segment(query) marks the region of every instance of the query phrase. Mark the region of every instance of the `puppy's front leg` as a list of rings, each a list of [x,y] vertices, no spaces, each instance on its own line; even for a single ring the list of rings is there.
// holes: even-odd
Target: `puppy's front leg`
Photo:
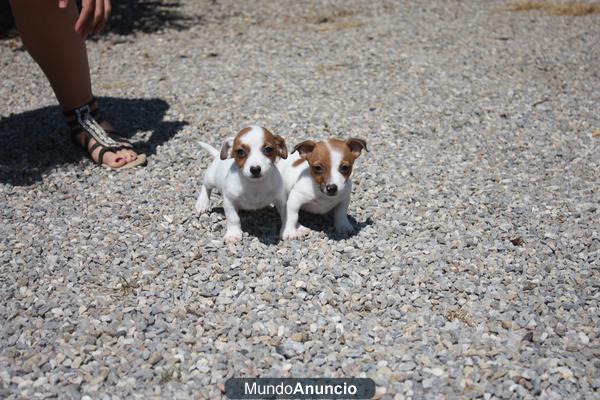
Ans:
[[[296,239],[310,232],[311,231],[307,228],[298,224],[299,211],[303,203],[301,197],[295,192],[290,192],[285,209],[285,216],[282,227],[281,236],[283,240],[289,240]]]
[[[355,229],[350,222],[347,214],[350,201],[350,193],[334,208],[334,226],[337,233],[342,234],[351,234],[355,232]]]
[[[200,193],[196,202],[195,206],[196,210],[200,213],[206,212],[209,209],[210,205],[210,199],[211,189],[209,188],[204,184],[203,184],[200,190]]]
[[[238,214],[237,210],[234,204],[226,196],[224,199],[224,209],[226,218],[227,228],[226,233],[223,240],[227,243],[234,243],[239,242],[242,238],[242,234],[240,218]]]
[[[284,199],[284,196],[279,197],[274,203],[275,206],[280,216],[280,218],[282,222],[282,228],[283,228],[286,221],[286,203]]]

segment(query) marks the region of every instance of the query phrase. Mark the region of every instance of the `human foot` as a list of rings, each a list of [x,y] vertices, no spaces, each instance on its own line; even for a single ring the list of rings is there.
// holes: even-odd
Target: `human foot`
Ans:
[[[104,147],[101,145],[95,146],[97,142],[93,137],[88,140],[87,134],[82,131],[74,135],[74,141],[85,150],[93,161],[99,164],[104,164],[112,168],[118,168],[136,160],[138,155],[130,144],[123,139],[109,133],[112,132],[112,128],[109,123],[105,121],[100,124],[108,134],[110,138],[114,139],[120,145],[124,147],[122,149],[114,151],[107,150],[101,159],[100,154]]]
[[[88,104],[65,114],[65,115],[70,126],[73,139],[77,144],[86,150],[91,159],[98,164],[106,166],[113,169],[123,169],[146,164],[146,158],[145,154],[137,154],[131,143],[122,137],[118,136],[110,124],[106,121],[98,122],[98,107],[95,99]]]

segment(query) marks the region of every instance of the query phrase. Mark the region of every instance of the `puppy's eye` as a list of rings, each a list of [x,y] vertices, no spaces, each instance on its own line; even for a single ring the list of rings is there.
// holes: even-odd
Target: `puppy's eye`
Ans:
[[[263,150],[264,154],[269,155],[273,153],[274,149],[272,147],[268,146],[266,146]]]
[[[340,173],[344,174],[348,174],[350,170],[349,166],[347,165],[341,165],[339,168]]]
[[[316,165],[312,167],[313,171],[317,174],[322,174],[323,172],[323,167],[319,165]]]
[[[245,157],[246,153],[244,149],[240,148],[236,150],[236,152],[237,156],[241,158]]]

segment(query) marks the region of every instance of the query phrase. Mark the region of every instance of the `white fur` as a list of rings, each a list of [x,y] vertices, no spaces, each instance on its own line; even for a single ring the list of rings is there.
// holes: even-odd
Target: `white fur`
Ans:
[[[195,206],[196,210],[201,213],[206,212],[210,206],[210,196],[212,189],[218,190],[223,196],[223,205],[227,221],[227,229],[224,239],[228,244],[241,240],[242,236],[241,225],[238,210],[258,210],[274,203],[283,221],[285,210],[285,194],[282,177],[269,158],[262,153],[263,139],[262,128],[253,126],[251,131],[242,137],[242,142],[250,147],[250,153],[242,171],[231,157],[221,161],[219,151],[208,144],[200,143],[203,148],[208,149],[211,155],[215,158],[206,171],[200,193]],[[250,172],[250,166],[260,166],[262,176],[258,178],[253,178]]]
[[[267,174],[270,168],[273,167],[271,160],[262,153],[262,148],[264,145],[264,135],[263,128],[258,126],[252,126],[250,131],[244,135],[243,142],[250,147],[250,153],[246,161],[242,173],[247,177],[251,179],[252,175],[249,168],[253,167],[260,167],[263,174]]]
[[[330,152],[331,162],[331,173],[329,179],[325,184],[334,184],[338,186],[338,190],[342,191],[347,182],[344,176],[339,172],[339,168],[341,163],[343,159],[343,154],[337,149],[332,148],[328,142],[325,142]]]
[[[301,157],[296,153],[291,154],[288,158],[277,163],[277,167],[282,175],[286,190],[287,200],[284,223],[282,227],[281,236],[283,240],[299,238],[309,232],[308,228],[298,224],[298,214],[300,209],[317,214],[324,214],[334,210],[334,227],[338,233],[347,234],[354,232],[354,228],[348,219],[347,212],[350,201],[352,183],[349,178],[347,182],[338,171],[342,156],[338,151],[331,149],[332,173],[329,182],[338,185],[338,191],[334,197],[325,194],[310,175],[308,161],[298,166],[293,166],[294,162]]]

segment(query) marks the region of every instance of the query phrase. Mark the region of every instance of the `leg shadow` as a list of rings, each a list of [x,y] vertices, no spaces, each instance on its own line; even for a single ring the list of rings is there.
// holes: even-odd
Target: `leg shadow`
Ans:
[[[239,213],[243,232],[247,232],[251,236],[257,237],[263,244],[270,245],[276,244],[280,241],[279,234],[282,222],[277,211],[274,207],[268,207],[263,209],[254,211],[249,211],[241,210]],[[313,231],[324,232],[328,238],[335,240],[347,239],[356,235],[365,227],[374,223],[370,216],[365,221],[359,222],[353,217],[349,215],[349,218],[356,230],[352,235],[341,235],[335,232],[332,213],[322,215],[309,213],[304,211],[300,211],[299,218],[300,223]],[[215,212],[225,216],[223,207],[213,207],[211,212]]]
[[[87,157],[85,152],[71,142],[67,126],[58,107],[50,106],[0,118],[0,183],[16,186],[28,186],[42,180],[44,176],[56,168],[65,164],[77,163]],[[161,99],[124,99],[108,97],[98,98],[102,114],[124,137],[131,137],[136,131],[152,131],[149,141],[137,143],[139,149],[149,155],[155,154],[157,147],[169,140],[187,123],[183,121],[162,121],[170,105]]]
[[[299,216],[299,223],[314,231],[324,232],[329,239],[338,240],[346,239],[356,235],[365,227],[373,224],[373,220],[369,216],[364,222],[358,222],[353,216],[349,216],[349,220],[355,228],[355,232],[349,235],[342,235],[335,232],[334,225],[333,213],[329,213],[322,215],[309,213],[304,211],[300,211]]]
[[[239,213],[242,231],[248,233],[249,236],[255,237],[262,243],[266,245],[273,245],[279,243],[279,231],[282,223],[278,211],[273,207],[266,207],[266,208],[252,211],[240,210]],[[213,207],[211,212],[215,212],[225,216],[224,209],[221,207]],[[225,232],[222,233],[224,236]]]

